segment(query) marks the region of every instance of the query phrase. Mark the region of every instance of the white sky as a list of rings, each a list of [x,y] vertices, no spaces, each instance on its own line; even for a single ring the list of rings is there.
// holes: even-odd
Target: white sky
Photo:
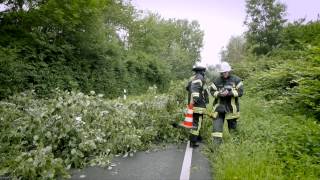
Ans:
[[[181,19],[196,20],[200,23],[200,27],[204,32],[204,46],[201,52],[202,62],[203,65],[210,65],[219,63],[219,53],[224,45],[226,46],[231,36],[241,35],[245,30],[243,23],[245,19],[245,0],[131,0],[132,4],[139,10],[148,10],[159,14],[165,18],[174,18]],[[290,21],[296,20],[300,18],[307,18],[307,20],[316,20],[320,11],[320,0],[279,0],[287,5],[287,18]],[[4,8],[0,3],[0,9]]]
[[[202,61],[202,65],[210,65],[219,63],[219,53],[222,47],[226,46],[231,36],[241,35],[245,30],[243,23],[245,19],[245,0],[132,0],[132,4],[139,10],[148,10],[159,14],[165,18],[176,18],[180,19],[197,20],[200,24],[200,28],[205,32],[204,41],[204,46],[201,53]],[[308,20],[317,19],[317,16],[320,12],[320,0],[280,0],[287,5],[287,11],[288,15],[287,18],[291,21],[306,17]]]

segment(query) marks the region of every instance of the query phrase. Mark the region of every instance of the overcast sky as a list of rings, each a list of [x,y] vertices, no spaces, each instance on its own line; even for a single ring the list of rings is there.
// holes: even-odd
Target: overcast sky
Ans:
[[[245,19],[245,0],[132,0],[132,4],[139,10],[148,10],[159,14],[165,18],[175,18],[193,20],[197,20],[200,24],[200,28],[205,32],[204,41],[204,46],[201,53],[202,61],[203,65],[219,63],[219,53],[222,47],[226,45],[231,36],[241,35],[246,30],[242,23]],[[280,0],[287,5],[287,12],[288,14],[286,18],[290,21],[296,20],[300,18],[307,18],[307,20],[317,19],[317,17],[320,12],[320,0]]]
[[[166,19],[171,18],[185,19],[192,20],[197,20],[200,24],[200,28],[205,32],[204,41],[204,46],[201,52],[202,62],[203,65],[219,63],[219,53],[223,46],[226,46],[231,36],[241,35],[245,30],[243,23],[245,19],[245,0],[131,0],[133,5],[140,10],[148,10],[159,14]],[[300,18],[305,18],[308,20],[316,20],[320,11],[320,0],[280,0],[287,5],[287,18],[290,21],[296,20]],[[0,4],[0,9],[4,9],[3,8]]]

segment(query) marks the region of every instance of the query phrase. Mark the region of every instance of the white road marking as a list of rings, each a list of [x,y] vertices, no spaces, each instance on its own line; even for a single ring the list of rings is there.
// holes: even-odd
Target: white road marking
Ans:
[[[186,148],[185,154],[183,162],[180,176],[180,180],[189,180],[190,176],[190,172],[192,159],[192,153],[193,149],[190,146],[190,141],[188,141]]]

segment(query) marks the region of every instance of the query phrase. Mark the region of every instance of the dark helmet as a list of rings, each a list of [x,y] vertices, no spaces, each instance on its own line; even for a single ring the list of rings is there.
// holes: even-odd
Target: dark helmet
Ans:
[[[192,71],[197,72],[205,72],[206,71],[206,67],[200,66],[193,66]]]

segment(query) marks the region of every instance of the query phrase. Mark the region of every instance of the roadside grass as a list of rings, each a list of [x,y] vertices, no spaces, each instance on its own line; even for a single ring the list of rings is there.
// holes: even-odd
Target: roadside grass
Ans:
[[[224,135],[224,144],[214,150],[211,142],[209,140],[206,152],[211,162],[213,175],[213,179],[243,179],[247,180],[256,179],[320,179],[320,126],[315,119],[311,119],[299,114],[291,114],[288,112],[281,112],[279,105],[259,99],[258,97],[243,97],[241,103],[241,118],[239,121],[239,131],[238,135],[230,135],[225,126]]]

